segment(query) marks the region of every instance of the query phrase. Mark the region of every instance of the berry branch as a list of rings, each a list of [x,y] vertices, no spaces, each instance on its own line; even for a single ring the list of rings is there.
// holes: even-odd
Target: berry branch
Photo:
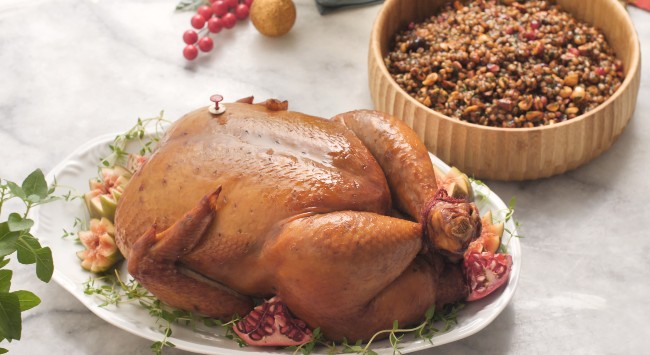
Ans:
[[[183,55],[187,60],[191,61],[197,58],[200,51],[207,53],[211,51],[214,47],[214,42],[210,35],[219,33],[223,28],[228,29],[233,28],[238,20],[245,20],[249,14],[249,10],[253,0],[184,0],[178,4],[176,10],[183,11],[196,10],[196,14],[191,19],[190,24],[195,29],[190,29],[184,32],[183,37],[183,41],[186,45],[183,51]]]

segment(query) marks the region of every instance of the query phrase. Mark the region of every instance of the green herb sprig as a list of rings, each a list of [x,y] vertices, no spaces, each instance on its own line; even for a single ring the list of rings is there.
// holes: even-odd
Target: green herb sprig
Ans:
[[[361,340],[351,343],[345,338],[340,344],[326,341],[321,333],[320,328],[316,328],[313,332],[313,338],[310,342],[297,346],[287,347],[288,350],[293,350],[294,355],[301,353],[305,355],[311,354],[317,344],[326,347],[329,354],[350,353],[369,355],[376,355],[377,353],[371,349],[371,345],[382,336],[387,336],[393,350],[393,354],[400,354],[400,345],[403,341],[406,334],[411,334],[415,337],[433,343],[433,337],[440,332],[445,332],[449,330],[454,326],[458,324],[458,313],[464,306],[463,302],[457,304],[448,306],[436,313],[435,306],[431,306],[425,313],[424,320],[417,326],[410,328],[400,328],[398,322],[394,321],[391,329],[382,330],[374,334],[367,343],[363,343]]]
[[[11,291],[11,283],[13,272],[9,267],[12,255],[15,254],[15,259],[22,264],[35,264],[37,278],[46,283],[50,281],[54,270],[52,253],[49,247],[42,247],[38,239],[30,232],[35,222],[28,216],[34,207],[62,199],[68,200],[73,198],[69,192],[63,196],[55,196],[56,182],[49,187],[46,181],[43,172],[38,168],[27,176],[21,185],[0,178],[0,216],[5,203],[11,200],[19,200],[24,207],[22,213],[14,212],[10,213],[5,221],[0,222],[0,342],[7,341],[20,340],[22,331],[22,313],[40,304],[40,298],[30,291],[25,290]],[[0,348],[0,354],[7,353],[8,349]]]
[[[84,283],[84,294],[97,296],[102,302],[99,306],[104,307],[129,303],[137,303],[148,311],[149,315],[153,317],[163,336],[161,340],[153,343],[150,348],[156,354],[160,355],[165,347],[172,348],[176,346],[169,340],[172,334],[172,324],[178,324],[195,327],[199,322],[209,327],[222,327],[225,331],[225,337],[235,341],[241,346],[246,346],[245,342],[234,333],[233,327],[241,318],[236,315],[228,322],[223,322],[217,319],[198,316],[191,312],[176,309],[164,304],[154,296],[135,280],[131,279],[126,282],[122,281],[119,273],[116,269],[114,273],[98,277],[92,277]]]
[[[204,5],[206,5],[210,4],[209,1],[205,0],[181,0],[176,6],[175,10],[180,12],[185,11],[193,11],[197,10],[199,6]]]
[[[139,154],[143,156],[151,153],[162,137],[166,125],[170,122],[164,118],[164,111],[161,111],[158,116],[144,119],[138,118],[137,123],[130,129],[124,133],[117,135],[109,146],[111,153],[100,161],[100,166],[111,167],[117,164],[123,164],[130,153],[127,149],[127,145],[131,142],[137,142],[140,146]],[[152,135],[147,135],[147,127],[153,126],[155,131]]]

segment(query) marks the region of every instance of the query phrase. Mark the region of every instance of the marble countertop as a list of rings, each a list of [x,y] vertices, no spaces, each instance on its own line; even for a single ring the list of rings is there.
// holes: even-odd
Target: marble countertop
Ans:
[[[228,101],[253,94],[259,98],[277,97],[289,100],[291,109],[325,117],[353,109],[372,107],[367,84],[366,63],[369,32],[380,5],[365,7],[319,16],[313,0],[297,0],[298,20],[289,35],[273,39],[260,36],[248,21],[215,37],[216,50],[188,65],[182,57],[181,33],[189,27],[189,13],[173,13],[177,0],[3,0],[0,4],[0,177],[19,181],[37,167],[47,171],[86,140],[110,132],[119,132],[131,127],[137,117],[155,116],[162,108],[171,120],[198,106],[207,104],[208,96],[219,91]],[[625,131],[611,149],[581,168],[556,177],[528,182],[486,182],[504,201],[517,196],[516,219],[521,222],[523,262],[519,287],[509,306],[486,329],[461,341],[421,352],[453,354],[584,354],[645,353],[650,345],[650,302],[646,301],[650,291],[650,220],[648,167],[650,163],[650,100],[650,68],[645,60],[636,113]],[[12,289],[30,289],[42,298],[42,305],[24,314],[22,341],[1,344],[15,354],[149,354],[151,342],[118,329],[96,316],[55,282],[43,284],[34,277],[33,267],[17,267]],[[631,7],[630,13],[641,39],[642,57],[650,56],[650,14]],[[186,354],[180,349],[165,349],[165,354]]]

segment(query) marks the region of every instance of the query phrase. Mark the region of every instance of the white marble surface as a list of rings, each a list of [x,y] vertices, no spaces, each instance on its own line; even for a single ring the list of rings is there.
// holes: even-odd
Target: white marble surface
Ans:
[[[188,28],[190,15],[173,13],[176,0],[1,0],[0,11],[0,177],[19,181],[37,166],[47,171],[88,138],[129,128],[137,116],[151,116],[164,109],[168,118],[176,118],[185,112],[205,103],[210,94],[220,92],[231,100],[252,94],[260,98],[273,97],[288,99],[292,109],[326,117],[348,110],[372,107],[367,87],[366,61],[369,32],[379,5],[319,16],[312,0],[297,0],[298,20],[290,35],[275,39],[261,37],[247,21],[218,35],[214,52],[189,65],[181,58],[181,33]],[[518,290],[510,305],[488,328],[464,340],[422,353],[473,354],[507,354],[537,353],[608,354],[647,353],[650,343],[650,304],[647,300],[650,290],[650,207],[650,180],[647,176],[650,163],[650,101],[649,65],[643,64],[640,98],[633,121],[610,150],[587,165],[563,175],[534,182],[513,183],[487,182],[503,199],[518,198],[516,217],[522,224],[523,266]],[[35,279],[32,267],[19,267],[12,288],[33,290],[44,302],[24,315],[23,340],[4,345],[14,354],[64,353],[69,354],[148,354],[150,342],[113,327],[90,312],[56,283],[44,284]],[[640,37],[644,59],[650,55],[650,14],[633,8],[630,12]],[[171,349],[166,354],[185,354],[183,350]]]

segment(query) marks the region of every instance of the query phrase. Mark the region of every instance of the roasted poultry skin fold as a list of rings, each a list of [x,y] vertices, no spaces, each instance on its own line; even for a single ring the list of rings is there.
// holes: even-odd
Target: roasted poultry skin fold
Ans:
[[[134,175],[121,197],[116,214],[116,241],[134,278],[162,301],[172,306],[227,320],[234,314],[245,315],[254,307],[253,299],[279,296],[293,314],[312,328],[319,327],[327,339],[367,339],[379,330],[391,328],[394,320],[405,326],[420,321],[430,305],[440,306],[464,299],[468,292],[457,257],[480,232],[480,221],[475,204],[448,196],[438,188],[430,156],[414,131],[399,120],[379,112],[366,110],[344,113],[329,120],[286,110],[286,104],[272,99],[255,105],[250,98],[226,105],[224,113],[216,115],[204,107],[186,115],[172,125],[148,161]]]

